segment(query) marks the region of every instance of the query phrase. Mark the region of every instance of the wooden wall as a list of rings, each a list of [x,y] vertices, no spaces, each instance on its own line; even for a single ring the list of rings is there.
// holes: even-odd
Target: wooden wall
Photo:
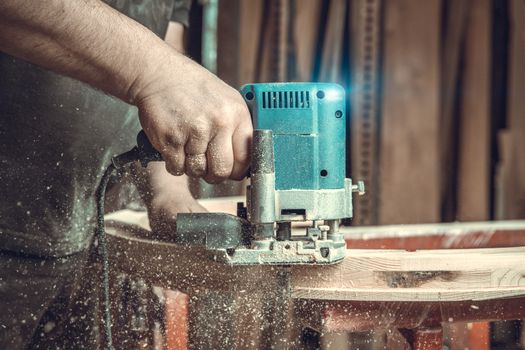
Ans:
[[[383,66],[382,110],[380,119],[379,202],[379,223],[401,223],[440,222],[439,191],[440,170],[439,157],[440,115],[439,102],[440,72],[439,55],[440,19],[441,5],[439,0],[420,1],[406,0],[384,1]]]
[[[333,81],[344,85],[349,93],[349,176],[366,181],[369,191],[366,198],[356,204],[354,223],[359,225],[484,220],[495,218],[525,218],[525,115],[525,70],[523,66],[525,51],[525,5],[519,0],[287,0],[222,0],[221,5],[219,40],[219,74],[233,85],[239,86],[244,83],[278,80],[287,81]],[[370,68],[370,54],[377,59]]]

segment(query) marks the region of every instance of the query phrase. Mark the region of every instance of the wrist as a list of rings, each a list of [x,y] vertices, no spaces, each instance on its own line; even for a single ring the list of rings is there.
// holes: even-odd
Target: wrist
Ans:
[[[184,64],[185,56],[171,48],[168,44],[156,37],[155,43],[144,53],[144,57],[137,63],[136,74],[127,92],[127,101],[135,106],[139,106],[141,101],[153,95],[169,88],[168,82],[172,82],[172,79],[165,79],[170,76],[176,76],[181,79],[178,73]]]

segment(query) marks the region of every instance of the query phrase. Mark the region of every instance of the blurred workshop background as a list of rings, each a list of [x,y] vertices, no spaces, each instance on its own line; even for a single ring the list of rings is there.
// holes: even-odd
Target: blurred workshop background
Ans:
[[[348,153],[347,175],[355,180],[365,180],[368,194],[355,202],[355,215],[351,225],[370,225],[525,219],[525,0],[210,0],[194,3],[191,13],[191,25],[187,40],[189,55],[235,87],[251,82],[294,81],[338,82],[348,91]],[[449,346],[455,349],[520,349],[520,322],[500,322],[493,324],[450,324],[448,330]],[[194,191],[200,198],[242,193],[244,186],[230,183],[217,186],[194,185]],[[378,341],[359,344],[354,334],[354,344],[360,348],[380,346]]]
[[[525,64],[525,2],[521,0],[287,0],[209,0],[217,5],[218,19],[216,24],[201,2],[194,4],[188,42],[190,56],[202,63],[232,85],[238,87],[249,82],[290,81],[319,81],[340,83],[348,92],[349,176],[367,182],[367,195],[356,202],[354,225],[421,223],[525,218]],[[223,195],[224,186],[201,195]],[[213,42],[213,35],[218,35],[216,48]]]

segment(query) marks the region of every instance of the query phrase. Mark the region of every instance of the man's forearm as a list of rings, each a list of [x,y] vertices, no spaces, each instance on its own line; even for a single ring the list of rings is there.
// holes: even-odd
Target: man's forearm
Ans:
[[[100,0],[0,0],[0,50],[88,83],[137,106],[142,127],[152,144],[161,154],[170,173],[176,175],[184,173],[196,177],[203,177],[209,182],[219,182],[227,178],[240,179],[245,175],[250,159],[249,149],[253,130],[248,108],[239,92],[196,63],[171,48],[154,34],[139,24],[114,10]]]
[[[1,0],[0,5],[0,50],[55,71],[86,82],[128,102],[133,103],[136,96],[135,88],[143,77],[156,69],[154,57],[158,58],[172,53],[166,44],[143,26],[115,10],[100,0],[50,0],[44,1],[22,0]]]

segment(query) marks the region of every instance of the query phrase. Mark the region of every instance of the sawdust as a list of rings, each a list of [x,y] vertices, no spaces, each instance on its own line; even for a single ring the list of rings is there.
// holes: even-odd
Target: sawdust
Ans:
[[[199,177],[203,176],[206,172],[207,163],[206,154],[198,154],[196,155],[186,155],[185,166],[185,170],[188,175],[195,177]]]

